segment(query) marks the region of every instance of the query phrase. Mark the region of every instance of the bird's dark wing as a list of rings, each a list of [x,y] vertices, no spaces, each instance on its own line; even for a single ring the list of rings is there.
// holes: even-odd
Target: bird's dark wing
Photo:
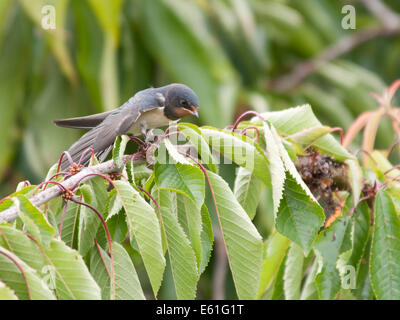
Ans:
[[[68,119],[54,120],[54,122],[57,126],[62,127],[78,129],[90,129],[95,127],[101,123],[108,116],[116,110],[111,110],[113,111],[109,111],[82,117],[70,118]]]
[[[85,134],[71,146],[68,152],[72,158],[73,162],[78,163],[85,150],[92,148],[96,156],[100,162],[104,161],[110,151],[117,136],[124,134],[132,126],[139,116],[139,111],[131,113],[130,112],[117,110],[118,111],[109,115],[105,120]],[[87,166],[91,156],[91,152],[86,152],[81,161],[82,165]],[[61,166],[61,170],[65,171],[70,165],[67,157],[64,157]]]
[[[96,156],[100,162],[104,161],[112,148],[116,137],[127,132],[143,113],[162,106],[164,101],[163,96],[158,93],[156,89],[151,88],[139,92],[116,110],[86,117],[62,120],[57,121],[56,124],[66,127],[79,128],[91,128],[91,125],[97,124],[71,146],[68,152],[72,158],[73,162],[78,163],[82,155],[87,149],[92,148]],[[87,166],[91,156],[91,152],[86,152],[82,159],[81,164]],[[69,165],[68,158],[64,156],[61,166],[62,171],[68,170]]]

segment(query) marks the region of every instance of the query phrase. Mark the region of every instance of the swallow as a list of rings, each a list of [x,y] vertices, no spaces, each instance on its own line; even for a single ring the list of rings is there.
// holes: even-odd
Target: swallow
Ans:
[[[73,162],[78,163],[81,158],[81,165],[87,166],[90,160],[91,152],[86,152],[82,158],[81,157],[85,150],[92,148],[96,156],[100,162],[104,161],[112,148],[116,137],[124,134],[138,136],[145,134],[146,130],[166,126],[172,121],[176,121],[183,117],[191,115],[198,117],[199,100],[194,91],[187,86],[182,84],[172,84],[157,88],[149,88],[138,92],[121,106],[117,109],[97,114],[81,117],[58,120],[54,120],[55,125],[61,127],[90,130],[77,141],[68,150]],[[61,168],[62,171],[67,170],[70,164],[67,158],[63,157]]]

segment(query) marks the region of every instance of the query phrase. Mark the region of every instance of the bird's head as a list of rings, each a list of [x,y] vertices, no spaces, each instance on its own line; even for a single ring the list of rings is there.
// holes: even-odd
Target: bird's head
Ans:
[[[173,84],[169,85],[165,93],[165,110],[164,112],[167,117],[172,120],[176,120],[189,115],[193,115],[198,117],[199,101],[197,96],[194,91],[185,85],[181,84]]]

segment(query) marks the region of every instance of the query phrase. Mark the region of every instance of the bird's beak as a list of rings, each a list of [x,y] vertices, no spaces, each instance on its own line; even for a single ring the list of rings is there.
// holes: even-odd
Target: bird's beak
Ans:
[[[197,116],[195,117],[199,118],[198,111],[198,107],[196,107],[192,106],[192,110],[191,111],[192,115]]]

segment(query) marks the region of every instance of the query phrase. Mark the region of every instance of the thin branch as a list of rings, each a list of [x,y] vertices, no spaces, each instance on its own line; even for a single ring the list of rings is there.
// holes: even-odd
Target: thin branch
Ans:
[[[393,28],[389,29],[385,27],[379,27],[377,28],[371,28],[362,30],[340,39],[335,43],[329,47],[316,57],[299,63],[293,69],[289,74],[281,77],[270,82],[268,85],[275,90],[280,91],[286,91],[294,88],[299,85],[302,81],[315,72],[323,65],[351,51],[360,45],[375,38],[387,36],[391,36],[400,34],[400,28]]]
[[[301,62],[294,67],[291,73],[270,82],[269,86],[278,91],[286,91],[292,89],[300,84],[305,79],[320,68],[324,64],[333,60],[351,51],[360,45],[375,38],[387,36],[392,36],[400,34],[400,16],[393,11],[380,0],[359,0],[371,13],[379,19],[382,25],[380,27],[361,30],[350,35],[342,38],[322,52],[322,53],[315,58]]]
[[[400,28],[400,16],[396,13],[383,2],[380,0],[359,0],[371,13],[379,19],[383,26],[388,29],[393,29]]]
[[[30,198],[31,203],[38,207],[46,203],[52,199],[57,197],[61,195],[62,191],[60,187],[61,186],[67,190],[71,190],[75,187],[78,182],[84,182],[93,178],[97,176],[94,174],[107,174],[121,170],[115,164],[113,160],[108,161],[94,166],[83,168],[80,172],[57,185],[35,195]],[[18,217],[18,212],[17,207],[14,205],[9,208],[1,212],[0,213],[0,222],[11,222]],[[137,164],[145,162],[145,159],[143,157],[131,159],[133,155],[126,155],[123,159],[123,164],[131,160],[133,164]]]

